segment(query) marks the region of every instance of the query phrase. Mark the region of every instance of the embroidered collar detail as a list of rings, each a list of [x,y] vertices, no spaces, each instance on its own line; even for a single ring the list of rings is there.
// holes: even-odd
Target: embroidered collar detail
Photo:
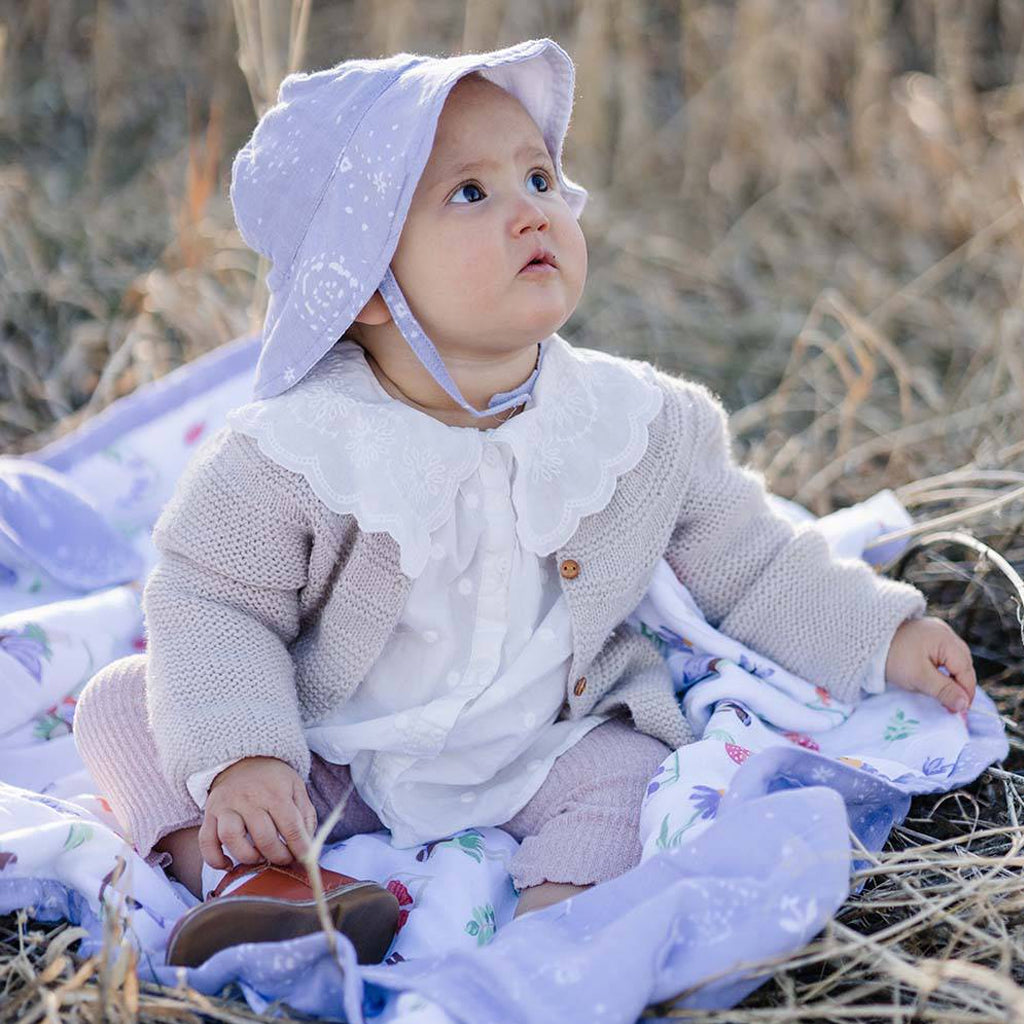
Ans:
[[[388,531],[400,546],[402,572],[414,579],[422,573],[431,550],[431,534],[452,516],[459,486],[478,469],[486,441],[510,445],[516,463],[511,492],[520,544],[539,556],[547,556],[569,541],[583,517],[602,510],[612,498],[618,477],[637,466],[648,445],[648,426],[662,408],[664,396],[650,364],[573,346],[554,333],[544,341],[540,368],[529,402],[522,412],[492,429],[450,426],[392,397],[383,389],[355,341],[341,339],[300,383],[284,393],[234,408],[225,417],[232,428],[254,438],[263,454],[286,469],[303,475],[318,498],[337,514],[353,514],[363,532]]]

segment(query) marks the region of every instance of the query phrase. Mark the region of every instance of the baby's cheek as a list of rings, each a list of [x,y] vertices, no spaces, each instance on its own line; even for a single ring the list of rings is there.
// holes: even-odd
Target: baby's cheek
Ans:
[[[575,229],[572,244],[572,251],[573,257],[572,264],[575,274],[578,293],[582,294],[588,271],[588,252],[586,239],[578,223],[574,220]]]

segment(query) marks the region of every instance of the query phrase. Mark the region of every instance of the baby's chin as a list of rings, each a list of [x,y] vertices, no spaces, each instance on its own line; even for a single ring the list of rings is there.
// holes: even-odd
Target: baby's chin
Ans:
[[[533,344],[544,340],[557,331],[571,318],[578,301],[577,297],[566,295],[565,290],[543,294],[543,288],[511,288],[505,294],[491,295],[478,301],[471,291],[465,296],[474,300],[460,303],[459,312],[453,315],[452,309],[445,310],[445,324],[431,318],[423,325],[430,337],[436,336],[439,342],[446,339],[460,346],[472,348],[494,344],[505,347]]]
[[[526,284],[522,289],[514,289],[509,298],[508,309],[509,326],[517,325],[521,328],[535,332],[542,332],[542,336],[546,337],[558,329],[569,320],[576,308],[580,296],[566,288],[554,288],[547,292],[542,285]]]
[[[491,337],[504,338],[517,342],[523,347],[543,341],[559,330],[568,320],[571,315],[571,310],[550,316],[520,316],[510,318],[501,326],[505,329],[494,329],[493,321],[488,333]]]

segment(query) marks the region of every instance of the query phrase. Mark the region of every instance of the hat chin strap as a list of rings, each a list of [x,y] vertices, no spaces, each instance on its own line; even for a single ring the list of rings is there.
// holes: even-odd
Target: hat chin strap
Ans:
[[[449,373],[435,346],[423,330],[411,312],[390,267],[388,267],[379,286],[379,290],[392,315],[395,324],[417,357],[433,378],[454,401],[477,418],[487,417],[522,404],[525,399],[530,397],[540,369],[540,360],[528,379],[512,391],[495,393],[489,401],[487,409],[483,411],[476,410],[464,397]]]

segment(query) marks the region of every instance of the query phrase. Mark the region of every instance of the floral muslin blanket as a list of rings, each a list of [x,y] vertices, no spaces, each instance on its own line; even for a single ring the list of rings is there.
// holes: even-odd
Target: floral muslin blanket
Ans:
[[[182,974],[197,991],[217,993],[233,983],[256,1012],[279,1000],[297,1011],[336,1020],[447,1024],[455,1022],[633,1022],[649,1005],[690,989],[681,1007],[725,1008],[734,1005],[766,979],[744,975],[737,965],[797,949],[817,933],[850,892],[850,829],[867,850],[877,851],[907,811],[911,795],[961,787],[1009,752],[1003,724],[982,689],[966,714],[950,714],[933,699],[894,690],[849,706],[711,627],[666,563],[660,562],[629,624],[651,638],[664,656],[698,741],[668,755],[650,781],[641,812],[642,863],[620,877],[513,921],[516,895],[506,868],[517,842],[497,827],[472,828],[414,849],[392,849],[386,830],[325,848],[322,866],[387,885],[402,905],[398,934],[382,964],[360,966],[343,935],[334,959],[323,935],[226,949],[195,970],[165,965],[166,937],[195,898],[160,868],[148,866],[122,837],[108,805],[76,754],[71,729],[76,696],[94,672],[117,657],[145,649],[140,586],[157,558],[148,533],[200,438],[223,423],[228,410],[248,400],[259,340],[245,337],[118,401],[69,436],[28,458],[0,457],[0,914],[26,907],[37,920],[67,919],[87,929],[81,953],[100,948],[105,915],[116,914],[139,953],[140,976],[173,986]],[[868,541],[910,522],[895,496],[884,490],[868,501],[817,521],[837,554],[860,557]],[[794,519],[814,518],[798,506],[773,498]]]

